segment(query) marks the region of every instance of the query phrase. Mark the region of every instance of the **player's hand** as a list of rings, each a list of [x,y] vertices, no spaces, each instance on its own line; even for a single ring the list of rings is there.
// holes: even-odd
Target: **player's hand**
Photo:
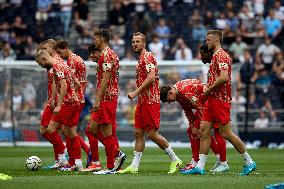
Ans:
[[[206,96],[209,96],[211,92],[210,89],[211,88],[207,88],[204,92],[205,97]]]
[[[129,93],[128,94],[128,98],[132,100],[132,99],[136,97],[137,95],[136,91]]]
[[[192,129],[192,135],[197,135],[199,133],[199,129],[194,127]]]
[[[53,111],[54,114],[58,114],[60,112],[61,108],[61,106],[56,106]]]
[[[99,110],[100,102],[95,102],[95,103],[92,108],[91,112],[97,112]]]

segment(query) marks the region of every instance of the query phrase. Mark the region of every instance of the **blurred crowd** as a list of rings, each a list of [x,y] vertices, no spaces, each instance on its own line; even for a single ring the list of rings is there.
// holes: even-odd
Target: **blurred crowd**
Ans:
[[[147,34],[148,48],[158,60],[188,60],[199,59],[199,47],[204,41],[206,33],[209,29],[218,29],[224,32],[223,47],[230,53],[234,64],[242,68],[236,77],[237,83],[236,92],[233,98],[233,103],[237,105],[238,121],[244,121],[245,104],[248,100],[251,115],[248,120],[254,122],[255,128],[280,127],[279,121],[284,121],[283,111],[284,105],[284,60],[283,56],[284,44],[284,0],[218,0],[214,1],[208,0],[110,0],[107,9],[107,19],[99,26],[94,25],[90,12],[90,1],[84,0],[30,0],[27,4],[22,0],[0,0],[0,60],[6,61],[15,60],[33,60],[37,44],[41,41],[48,38],[69,38],[72,26],[78,35],[73,48],[74,52],[81,55],[84,59],[88,59],[87,48],[92,41],[93,30],[98,27],[108,27],[112,30],[112,38],[110,42],[111,47],[116,51],[121,60],[135,60],[131,47],[131,34],[138,31]],[[19,81],[20,88],[13,90],[13,108],[22,110],[35,108],[41,108],[42,104],[38,103],[38,98],[44,99],[44,95],[38,95],[38,86],[44,86],[43,84],[26,81]],[[129,103],[125,97],[128,89],[136,85],[133,80],[122,82],[120,104]],[[130,106],[120,106],[123,124],[129,120],[133,121],[133,113],[126,113],[134,108]],[[166,83],[173,83],[188,76],[187,73],[177,72],[165,77]],[[0,107],[1,120],[5,118],[1,112],[5,111],[4,101],[1,100]],[[87,90],[87,96],[92,99],[93,86]],[[1,90],[10,87],[1,80]],[[245,92],[248,85],[249,95],[247,100]],[[99,0],[93,0],[93,3],[103,3]],[[0,98],[6,95],[1,93]]]

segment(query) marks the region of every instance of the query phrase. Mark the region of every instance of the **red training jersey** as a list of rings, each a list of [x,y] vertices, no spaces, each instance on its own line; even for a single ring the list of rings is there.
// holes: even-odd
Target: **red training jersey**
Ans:
[[[54,80],[53,76],[54,78],[53,68],[52,68],[48,70],[47,69],[48,85],[48,100],[47,105],[51,106],[50,102],[51,103],[52,90],[53,78]],[[56,61],[58,63],[63,63],[63,59],[59,56],[56,53],[54,57],[53,57]],[[57,100],[57,94],[55,98],[54,100]]]
[[[67,60],[67,64],[70,68],[72,72],[73,73],[80,83],[80,87],[77,92],[79,99],[81,103],[85,103],[84,92],[85,94],[86,86],[86,67],[84,62],[82,58],[79,56],[73,53],[72,53],[70,57]]]
[[[197,79],[188,79],[180,81],[173,86],[173,88],[175,88],[177,92],[176,101],[181,105],[190,124],[191,125],[193,125],[195,120],[197,119],[201,120],[203,113],[203,109],[205,105],[206,98],[203,93],[204,89],[207,86]],[[196,108],[196,113],[194,114],[192,110]]]
[[[60,92],[60,88],[59,81],[63,79],[67,80],[66,81],[67,87],[67,92],[65,96],[64,95],[63,104],[66,105],[76,105],[80,102],[78,97],[76,94],[74,86],[74,79],[75,77],[70,69],[66,64],[59,63],[55,62],[57,63],[53,64],[54,79],[58,93]]]
[[[212,86],[217,79],[220,75],[220,73],[222,70],[226,70],[228,71],[229,79],[227,82],[218,89],[212,92],[210,96],[214,97],[213,98],[221,100],[221,101],[231,103],[231,59],[228,53],[226,52],[221,48],[219,50],[214,53],[212,58],[211,63],[209,67],[208,78],[208,87]]]
[[[157,62],[152,53],[145,50],[144,50],[140,56],[138,62],[136,66],[136,81],[137,87],[140,87],[144,81],[147,77],[147,75],[150,71],[154,71],[155,73],[155,80],[148,88],[141,92],[138,96],[138,104],[156,104],[160,103],[159,79],[158,72]]]
[[[101,82],[103,78],[103,73],[107,71],[112,73],[111,74],[107,84],[107,88],[105,92],[105,94],[103,94],[101,98],[101,102],[112,102],[117,101],[118,97],[118,88],[119,68],[119,59],[117,55],[113,50],[108,47],[106,47],[102,52],[100,57],[97,63],[97,90],[98,92],[101,86]]]

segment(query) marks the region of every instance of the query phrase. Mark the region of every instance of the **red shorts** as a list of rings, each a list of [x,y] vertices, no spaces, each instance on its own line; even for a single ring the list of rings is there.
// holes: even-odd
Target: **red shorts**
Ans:
[[[91,120],[96,122],[101,125],[104,124],[109,124],[116,125],[116,116],[117,106],[117,102],[101,102],[100,105],[99,110],[91,113]]]
[[[61,123],[63,125],[70,127],[77,126],[79,121],[80,113],[80,106],[78,105],[72,105],[74,106],[68,105],[62,105],[60,110],[58,114],[53,114],[52,118],[50,119],[53,121]]]
[[[160,126],[160,104],[137,104],[135,112],[135,128],[141,128],[139,129],[149,130],[153,129],[158,130]]]
[[[53,108],[52,110],[51,106],[48,105],[46,106],[45,107],[41,117],[41,126],[46,127],[48,127],[50,121],[53,115]]]
[[[212,98],[208,98],[208,102],[207,100],[205,104],[205,110],[204,108],[202,120],[216,124],[226,124],[230,122],[230,114],[231,104],[229,103],[223,102],[217,99],[215,99],[211,97]],[[214,128],[216,128],[215,125]]]

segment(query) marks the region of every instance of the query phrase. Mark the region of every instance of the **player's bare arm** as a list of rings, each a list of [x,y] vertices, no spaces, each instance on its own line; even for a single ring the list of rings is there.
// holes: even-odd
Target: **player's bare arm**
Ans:
[[[74,78],[74,87],[76,91],[81,87],[81,84],[77,78]]]
[[[204,95],[208,96],[209,94],[210,96],[210,93],[216,90],[226,83],[229,79],[229,77],[228,70],[221,70],[220,75],[216,81],[215,80],[214,84],[205,90]]]
[[[94,103],[92,111],[97,111],[99,108],[101,97],[105,94],[107,87],[107,85],[111,75],[111,72],[107,71],[106,70],[103,74],[103,79],[102,77],[101,85],[99,91],[98,91],[96,96],[95,103]]]
[[[142,85],[134,91],[128,94],[128,98],[131,99],[135,98],[135,97],[143,91],[147,89],[155,80],[155,71],[153,71],[155,70],[151,71],[147,74],[147,78],[143,81]]]
[[[60,90],[58,96],[58,101],[57,105],[54,109],[54,114],[58,114],[61,108],[61,106],[63,102],[64,96],[66,95],[67,91],[67,84],[65,79],[61,79],[59,82]]]
[[[55,99],[57,94],[57,91],[55,82],[53,79],[52,88],[52,92],[50,102],[51,108],[54,109],[56,105],[55,103]]]

